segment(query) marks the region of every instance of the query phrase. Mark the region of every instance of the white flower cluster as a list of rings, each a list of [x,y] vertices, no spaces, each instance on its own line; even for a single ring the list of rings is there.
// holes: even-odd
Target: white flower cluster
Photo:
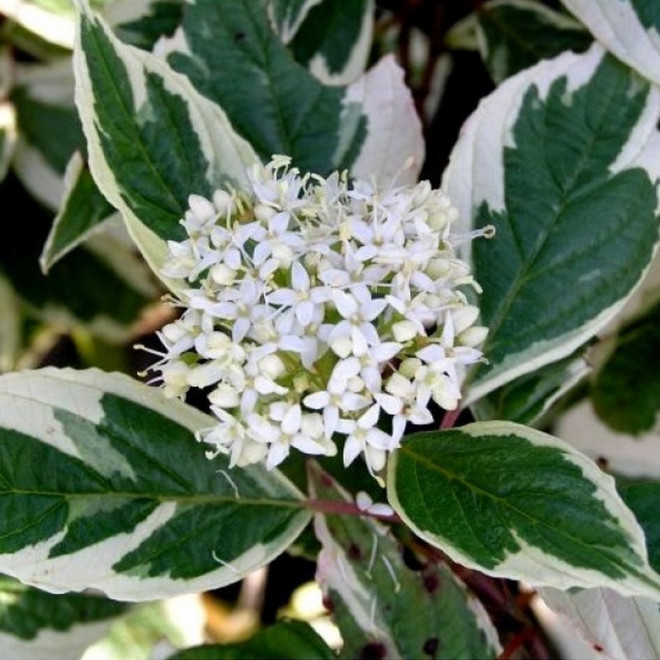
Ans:
[[[448,228],[457,214],[445,193],[423,182],[411,187],[380,189],[368,180],[351,182],[336,172],[326,179],[313,175],[301,175],[285,157],[275,157],[267,166],[255,166],[247,173],[251,189],[243,192],[218,190],[211,201],[193,194],[182,222],[189,237],[182,242],[169,242],[170,254],[162,273],[168,278],[184,280],[189,286],[181,297],[184,314],[158,334],[165,348],[153,369],[160,373],[167,395],[183,397],[190,388],[209,388],[208,398],[218,424],[200,435],[213,448],[207,454],[228,453],[231,467],[265,460],[269,470],[285,459],[292,447],[308,454],[334,455],[340,441],[346,466],[362,453],[372,474],[383,469],[388,453],[399,446],[406,424],[424,425],[434,421],[428,407],[431,399],[447,411],[457,407],[463,368],[481,359],[480,345],[487,329],[474,325],[479,311],[468,303],[459,286],[475,284],[465,263],[455,256]]]

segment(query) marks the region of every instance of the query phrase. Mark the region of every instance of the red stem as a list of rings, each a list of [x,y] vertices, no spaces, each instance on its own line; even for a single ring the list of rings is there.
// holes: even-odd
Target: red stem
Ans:
[[[461,412],[462,412],[460,408],[456,408],[455,410],[451,410],[446,412],[442,420],[440,425],[440,429],[448,429],[452,428],[455,424]]]
[[[346,515],[365,516],[396,523],[401,522],[401,520],[396,514],[390,515],[375,514],[358,508],[357,505],[351,502],[334,500],[325,500],[307,499],[304,505],[316,512],[323,513],[341,515]]]

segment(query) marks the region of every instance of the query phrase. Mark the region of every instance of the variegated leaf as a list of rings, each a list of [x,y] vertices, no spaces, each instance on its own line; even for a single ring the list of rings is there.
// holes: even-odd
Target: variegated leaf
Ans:
[[[567,50],[581,52],[587,49],[593,40],[588,32],[575,20],[534,0],[494,0],[482,4],[476,14],[477,42],[483,59],[494,81],[498,84],[510,76],[545,59],[556,56]]]
[[[221,4],[211,0],[197,0],[187,8],[179,37],[172,42],[168,60],[176,70],[186,74],[198,90],[221,106],[238,132],[251,143],[262,159],[270,159],[272,154],[288,154],[299,169],[324,175],[334,170],[347,168],[356,176],[372,176],[389,180],[412,158],[414,165],[404,171],[398,182],[415,181],[423,160],[423,142],[420,124],[410,92],[403,83],[403,73],[391,56],[348,87],[324,86],[304,67],[297,63],[270,27],[266,10],[262,4],[244,0]]]
[[[621,660],[653,660],[660,657],[660,604],[645,598],[627,598],[610,589],[586,589],[572,593],[546,587],[539,590],[540,595],[549,607],[560,614],[568,623],[594,650],[594,657]]]
[[[341,658],[370,657],[407,658],[425,657],[446,658],[493,658],[501,651],[497,633],[484,609],[451,572],[447,566],[430,564],[419,571],[413,571],[405,565],[400,547],[383,524],[373,519],[316,513],[314,522],[316,534],[323,546],[318,561],[317,578],[331,604],[334,619],[344,639]],[[317,499],[346,503],[352,499],[330,476],[314,464],[309,464],[310,494]]]
[[[184,10],[185,0],[116,0],[102,12],[115,33],[123,42],[146,50],[151,51],[160,38],[171,36],[180,24]]]
[[[482,421],[497,419],[511,421],[532,426],[541,424],[553,406],[558,401],[584,379],[590,371],[590,367],[582,355],[582,350],[578,353],[552,364],[546,366],[532,373],[526,374],[506,384],[473,404],[472,411],[477,420]]]
[[[480,299],[482,323],[491,329],[483,349],[489,361],[472,372],[467,402],[474,401],[511,380],[567,356],[606,325],[619,312],[651,262],[658,239],[658,196],[655,182],[660,171],[660,138],[655,127],[660,113],[660,91],[596,46],[583,55],[568,53],[513,76],[485,99],[467,122],[454,149],[443,183],[461,215],[462,231],[491,224],[497,229],[495,239],[473,241],[472,260],[476,277],[484,289]]]
[[[0,225],[0,272],[10,283],[31,316],[48,322],[59,331],[68,331],[82,325],[96,336],[112,342],[124,342],[134,334],[134,326],[144,308],[157,297],[157,289],[145,276],[146,269],[142,263],[137,268],[132,265],[137,259],[132,248],[117,245],[114,241],[106,241],[105,250],[93,252],[88,245],[69,254],[67,258],[54,266],[46,278],[39,268],[39,258],[52,223],[50,215],[20,186],[8,181],[2,192],[4,202],[8,207],[21,209],[21,214],[9,214]],[[30,230],[26,231],[24,217],[30,218]]]
[[[561,0],[608,50],[635,69],[643,76],[656,83],[660,83],[660,11],[656,2],[647,0]]]
[[[656,429],[641,436],[635,437],[614,431],[602,422],[594,412],[591,402],[587,400],[580,403],[571,408],[557,420],[555,431],[557,435],[594,460],[602,464],[609,470],[615,473],[631,477],[660,479],[660,432]]]
[[[83,147],[84,139],[74,101],[74,81],[70,57],[45,65],[25,65],[18,68],[15,86],[10,97],[16,109],[17,127],[19,141],[13,165],[18,176],[31,193],[54,212],[59,208],[64,189],[64,176],[67,165],[73,153]]]
[[[202,447],[195,442],[194,431],[212,424],[210,418],[181,403],[165,399],[160,392],[124,376],[98,371],[45,370],[0,376],[0,570],[27,583],[54,592],[98,588],[114,599],[148,600],[174,594],[211,589],[235,581],[274,558],[292,542],[310,518],[302,506],[300,493],[279,474],[257,467],[227,472],[227,460],[207,461]]]
[[[116,211],[99,192],[83,159],[79,152],[75,152],[66,170],[64,180],[65,194],[40,258],[41,270],[46,274],[53,265],[74,248],[82,243],[101,227],[102,223],[117,215]]]
[[[91,171],[99,187],[108,200],[121,211],[132,236],[155,272],[158,274],[166,253],[165,239],[180,239],[184,231],[179,222],[187,206],[188,196],[193,193],[210,196],[216,188],[229,185],[243,187],[246,166],[258,160],[248,143],[236,135],[221,109],[197,93],[187,80],[152,55],[121,43],[112,35],[101,19],[94,15],[81,3],[79,32],[74,58],[76,81],[76,98],[87,140]]]
[[[23,658],[31,660],[67,660],[80,657],[85,649],[104,635],[117,618],[127,611],[127,605],[98,596],[78,594],[54,595],[22,584],[10,578],[0,578],[0,660],[18,660]]]
[[[12,158],[16,139],[15,114],[13,106],[8,103],[4,103],[0,102],[0,182],[5,177],[8,171],[10,162]]]
[[[365,70],[373,38],[374,16],[374,0],[355,0],[347,4],[344,0],[324,0],[319,4],[312,8],[291,42],[290,46],[297,61],[306,66],[322,83],[336,85],[346,85],[356,80]]]
[[[478,422],[459,429],[411,435],[393,457],[388,470],[388,498],[398,514],[423,538],[440,548],[460,563],[491,575],[524,580],[530,584],[552,586],[563,589],[574,587],[610,587],[625,595],[640,595],[660,599],[660,577],[649,566],[644,534],[634,516],[618,495],[612,477],[605,474],[590,460],[559,439],[524,426],[508,422]]]
[[[50,2],[41,2],[37,0],[0,0],[0,13],[14,21],[24,29],[47,42],[61,48],[72,48],[74,37],[73,5],[71,0],[54,0]]]
[[[287,43],[294,37],[300,26],[311,9],[324,0],[268,0],[267,6],[269,18],[275,31],[283,42]]]
[[[644,532],[650,564],[660,574],[660,520],[656,514],[660,505],[660,481],[632,480],[621,477],[617,477],[617,489],[627,506],[632,510]]]

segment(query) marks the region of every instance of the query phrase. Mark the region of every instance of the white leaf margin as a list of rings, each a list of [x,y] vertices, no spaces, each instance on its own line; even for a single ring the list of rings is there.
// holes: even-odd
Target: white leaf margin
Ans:
[[[136,106],[140,106],[145,100],[145,77],[147,73],[160,77],[169,93],[180,97],[189,108],[191,124],[197,132],[200,144],[209,165],[208,178],[212,181],[226,175],[240,188],[247,188],[246,168],[260,161],[251,146],[234,131],[226,115],[220,107],[197,92],[186,77],[173,71],[168,65],[156,56],[120,42],[98,16],[94,17],[84,0],[76,0],[80,15],[79,21],[94,21],[105,34],[125,66],[132,89]],[[94,110],[94,98],[85,55],[81,47],[79,28],[74,51],[74,71],[76,82],[75,101],[78,108],[88,146],[90,169],[97,184],[110,203],[122,213],[130,234],[153,271],[173,292],[177,292],[182,285],[163,276],[160,271],[168,253],[166,243],[144,224],[140,220],[123,198],[120,185],[104,157]]]
[[[347,87],[342,103],[344,107],[342,114],[350,113],[356,106],[367,119],[367,135],[358,155],[350,169],[352,177],[366,179],[373,177],[384,184],[391,184],[395,178],[397,185],[408,185],[416,182],[425,157],[425,146],[421,122],[417,114],[411,93],[404,83],[404,72],[392,55],[387,55],[356,81]],[[340,138],[339,148],[346,142]]]
[[[469,233],[477,209],[485,202],[494,213],[505,211],[505,185],[504,148],[516,147],[513,132],[526,92],[535,85],[541,99],[545,99],[553,83],[562,77],[566,78],[568,95],[588,83],[606,53],[600,45],[595,44],[583,54],[565,53],[551,60],[544,61],[509,78],[491,94],[482,101],[463,126],[443,176],[442,186],[459,212],[459,217],[454,226],[454,232],[460,235]],[[618,314],[635,290],[636,286],[623,298],[603,310],[594,318],[580,327],[551,340],[538,342],[494,366],[487,376],[470,386],[464,394],[464,405],[469,405],[508,382],[567,356],[606,326]],[[635,166],[644,167],[652,181],[660,178],[660,141],[656,127],[660,112],[660,89],[651,87],[642,115],[610,170],[612,174]],[[470,259],[470,244],[469,240],[462,251],[463,258]],[[651,265],[650,261],[638,282],[643,280]]]
[[[560,615],[571,627],[594,651],[594,656],[619,660],[653,660],[660,657],[660,604],[646,598],[627,598],[610,589],[587,589],[573,593],[545,587],[539,589],[538,593],[549,608]]]
[[[642,75],[655,83],[660,85],[660,35],[655,28],[646,29],[639,19],[634,7],[628,0],[562,0],[563,4],[578,18],[607,49]]]
[[[374,0],[367,0],[358,38],[353,44],[348,58],[342,70],[338,72],[331,72],[328,66],[327,59],[321,49],[312,58],[308,65],[309,70],[318,80],[327,85],[347,85],[355,81],[364,73],[373,39],[374,21]]]
[[[59,532],[47,539],[13,553],[0,555],[2,573],[54,594],[96,588],[115,600],[142,601],[213,589],[234,582],[270,560],[284,549],[285,539],[255,545],[228,564],[217,558],[219,568],[193,578],[175,580],[164,577],[135,577],[128,573],[117,573],[111,567],[119,559],[132,551],[175,514],[177,505],[169,501],[160,505],[144,520],[127,533],[116,535],[70,554],[49,558],[50,549],[62,539],[64,532]],[[103,394],[113,394],[132,401],[182,425],[192,432],[208,427],[214,422],[210,417],[179,401],[165,398],[160,390],[146,386],[122,374],[106,373],[96,369],[82,371],[50,368],[0,375],[0,428],[8,428],[38,439],[65,454],[81,459],[96,469],[102,469],[106,460],[112,460],[113,468],[130,477],[133,471],[126,459],[108,445],[97,447],[94,457],[88,453],[83,457],[76,446],[67,436],[53,413],[53,408],[67,411],[92,423],[99,423],[105,414],[100,402]],[[263,488],[274,495],[285,493],[303,500],[303,495],[277,471],[266,472],[263,467],[264,478],[260,482]],[[286,540],[293,541],[310,520],[311,514],[302,512],[301,503],[301,513],[287,531]]]
[[[591,402],[587,400],[577,404],[568,410],[556,421],[555,430],[557,435],[595,461],[604,460],[608,469],[619,475],[634,478],[660,479],[660,423],[651,431],[641,436],[637,437],[617,432],[610,428],[599,419],[594,410]]]
[[[628,538],[628,548],[643,563],[637,569],[642,575],[629,574],[625,579],[617,580],[594,570],[574,566],[557,557],[547,554],[540,548],[533,546],[512,531],[520,548],[509,555],[494,568],[484,568],[461,550],[429,530],[420,529],[409,517],[400,502],[394,485],[397,460],[397,451],[392,455],[388,464],[388,500],[394,510],[413,531],[443,550],[455,561],[465,566],[495,577],[521,580],[529,584],[554,587],[559,589],[601,587],[609,587],[626,596],[643,596],[660,600],[660,575],[656,574],[649,564],[644,532],[633,514],[618,494],[614,478],[603,472],[593,461],[561,439],[523,425],[506,421],[489,421],[472,423],[459,428],[461,432],[476,438],[483,436],[517,436],[523,438],[535,446],[559,449],[564,459],[578,467],[582,473],[583,478],[595,486],[593,497],[600,501]]]

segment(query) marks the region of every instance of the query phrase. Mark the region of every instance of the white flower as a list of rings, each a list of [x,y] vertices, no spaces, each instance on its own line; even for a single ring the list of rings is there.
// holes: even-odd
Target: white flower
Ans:
[[[280,464],[293,449],[312,455],[333,455],[341,444],[345,466],[361,455],[377,480],[390,452],[398,447],[407,425],[430,424],[430,399],[447,410],[457,408],[465,369],[483,358],[479,346],[488,331],[477,324],[478,308],[468,303],[464,287],[478,288],[466,263],[456,257],[450,225],[457,215],[445,193],[424,182],[411,187],[378,187],[373,180],[349,182],[347,173],[334,173],[326,179],[314,174],[301,175],[287,157],[275,156],[270,163],[249,168],[247,190],[217,190],[211,200],[192,194],[181,222],[188,235],[183,242],[168,242],[169,256],[162,270],[166,277],[190,283],[181,296],[182,317],[158,332],[164,350],[147,349],[159,358],[151,368],[169,396],[184,397],[190,388],[205,388],[217,426],[200,434],[212,454],[227,453],[231,467],[264,460],[269,470]]]

